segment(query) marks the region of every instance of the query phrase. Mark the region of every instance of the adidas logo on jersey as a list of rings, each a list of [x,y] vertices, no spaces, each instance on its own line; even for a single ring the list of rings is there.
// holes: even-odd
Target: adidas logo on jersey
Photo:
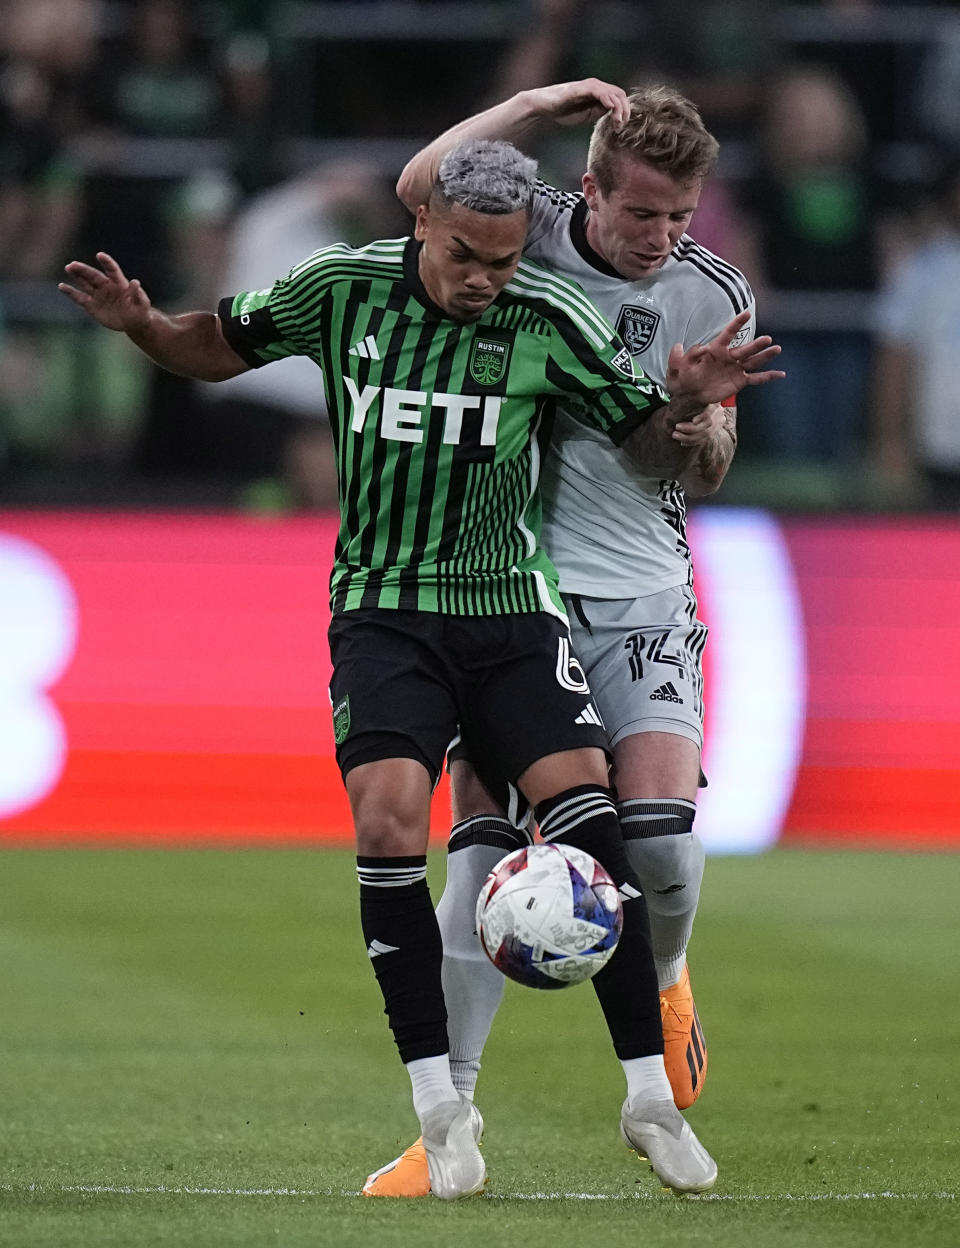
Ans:
[[[655,700],[674,703],[682,705],[683,701],[672,682],[666,682],[653,692],[650,696],[650,700]]]
[[[375,339],[372,335],[367,335],[364,339],[353,345],[349,350],[348,355],[377,360],[381,358]]]
[[[603,723],[598,711],[594,708],[592,704],[588,704],[580,714],[576,718],[574,722],[578,724],[586,725],[588,724],[603,727]]]

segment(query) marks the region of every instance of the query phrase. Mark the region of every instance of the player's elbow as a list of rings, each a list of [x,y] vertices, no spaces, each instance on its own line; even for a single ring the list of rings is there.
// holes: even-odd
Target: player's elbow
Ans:
[[[415,162],[411,161],[405,167],[400,175],[395,188],[397,196],[404,205],[410,212],[415,213],[417,208],[423,199],[418,193],[418,180],[412,168]]]
[[[206,375],[198,378],[198,380],[214,383],[229,380],[249,370],[247,365],[235,366],[231,364],[223,364],[211,368]]]
[[[249,366],[231,351],[232,359],[222,355],[191,361],[187,367],[172,367],[168,370],[201,382],[214,383],[229,380],[249,370]]]
[[[725,474],[711,477],[701,475],[698,471],[680,475],[679,480],[686,496],[693,499],[708,497],[718,491],[723,481]]]
[[[416,213],[418,207],[427,202],[431,182],[428,181],[418,156],[414,156],[412,160],[407,162],[397,180],[397,198],[409,211]]]
[[[202,363],[206,374],[200,380],[217,382],[231,379],[250,370],[251,366],[227,341],[218,322],[216,326],[216,338],[203,354]]]
[[[732,448],[729,455],[701,455],[679,478],[686,494],[692,498],[701,498],[709,496],[717,492],[726,478],[732,457]]]

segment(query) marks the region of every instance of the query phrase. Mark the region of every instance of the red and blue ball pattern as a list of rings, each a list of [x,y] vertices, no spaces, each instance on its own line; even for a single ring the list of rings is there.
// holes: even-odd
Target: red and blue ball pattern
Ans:
[[[506,856],[488,876],[477,901],[477,933],[486,954],[504,975],[526,986],[548,989],[565,987],[589,979],[611,958],[622,929],[622,906],[616,887],[607,872],[589,853],[566,845],[552,843],[525,847]]]

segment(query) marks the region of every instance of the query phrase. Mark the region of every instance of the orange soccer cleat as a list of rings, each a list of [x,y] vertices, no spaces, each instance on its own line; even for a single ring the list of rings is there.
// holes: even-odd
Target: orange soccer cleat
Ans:
[[[676,1107],[682,1110],[692,1105],[700,1095],[707,1072],[707,1047],[693,998],[688,969],[686,965],[678,983],[663,990],[660,995],[661,1014],[664,1040],[664,1056],[666,1072],[672,1088]]]
[[[427,1156],[421,1136],[399,1156],[368,1176],[361,1193],[367,1197],[415,1198],[429,1195],[432,1191]],[[475,1141],[480,1142],[483,1130],[483,1119],[478,1109],[471,1104],[470,1111],[470,1125]]]
[[[418,1137],[402,1154],[378,1170],[369,1175],[362,1189],[362,1194],[367,1197],[420,1197],[430,1195],[431,1187],[427,1159],[422,1137]]]

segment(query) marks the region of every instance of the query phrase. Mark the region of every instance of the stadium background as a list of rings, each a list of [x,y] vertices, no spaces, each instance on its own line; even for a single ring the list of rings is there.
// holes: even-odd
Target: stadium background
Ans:
[[[90,325],[54,288],[64,259],[104,247],[142,278],[161,307],[212,306],[243,247],[245,212],[262,207],[274,239],[290,229],[292,245],[376,226],[406,228],[388,192],[402,164],[431,133],[516,88],[592,72],[624,80],[659,75],[688,89],[723,142],[720,168],[695,230],[734,261],[753,215],[775,80],[798,64],[833,76],[864,123],[869,146],[854,159],[871,193],[868,245],[879,257],[873,287],[779,290],[769,273],[758,273],[761,327],[810,352],[826,376],[843,342],[867,348],[847,441],[798,448],[783,424],[807,373],[789,376],[782,393],[742,401],[742,450],[718,502],[694,510],[692,529],[704,609],[714,631],[708,653],[708,772],[701,823],[712,851],[760,849],[778,839],[950,848],[959,838],[957,768],[958,520],[906,477],[894,482],[877,467],[870,370],[873,300],[888,268],[927,228],[930,191],[959,138],[949,107],[959,20],[951,5],[799,4],[448,3],[129,3],[9,3],[0,59],[4,119],[2,212],[15,240],[0,251],[0,638],[0,837],[10,843],[92,840],[349,840],[348,822],[331,755],[324,632],[332,502],[311,436],[324,436],[312,376],[286,406],[255,394],[254,412],[158,374],[122,341]],[[586,134],[561,130],[531,138],[547,175],[574,184]],[[269,214],[270,194],[315,174],[317,203],[294,226]],[[280,389],[281,364],[259,379]]]

